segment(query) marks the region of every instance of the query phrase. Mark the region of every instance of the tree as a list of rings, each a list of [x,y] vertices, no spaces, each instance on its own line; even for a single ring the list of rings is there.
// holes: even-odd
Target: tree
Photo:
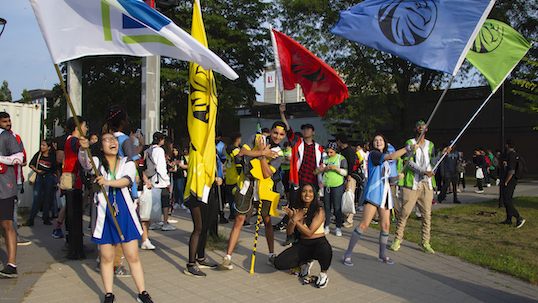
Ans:
[[[23,103],[30,103],[32,99],[31,95],[29,93],[26,89],[23,89],[23,92],[21,94],[21,100],[18,102]]]
[[[12,97],[11,92],[8,87],[8,82],[5,80],[4,80],[1,87],[0,88],[0,101],[9,102],[13,101],[12,100]]]
[[[514,104],[505,103],[505,106],[510,109],[526,113],[534,114],[538,114],[538,82],[534,76],[533,80],[521,79],[516,79],[512,80],[512,84],[520,87],[517,89],[513,89],[512,92],[514,95],[523,97],[527,101],[525,101],[523,106],[514,105]],[[528,63],[528,74],[519,74],[527,79],[529,75],[535,75],[538,71],[538,62],[527,58],[522,59]],[[537,129],[538,125],[534,128]]]

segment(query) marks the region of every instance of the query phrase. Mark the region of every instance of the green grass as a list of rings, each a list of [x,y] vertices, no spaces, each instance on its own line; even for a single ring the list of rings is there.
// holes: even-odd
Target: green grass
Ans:
[[[432,212],[431,244],[435,251],[458,257],[467,262],[520,278],[534,285],[538,285],[538,258],[536,254],[538,250],[538,221],[538,197],[516,197],[513,202],[519,213],[528,220],[522,228],[517,229],[513,226],[500,225],[496,224],[506,219],[505,209],[498,209],[498,200],[494,199],[489,201],[467,205],[440,209]],[[404,239],[421,244],[421,222],[412,214],[408,220]],[[498,216],[478,215],[480,211],[497,212]],[[395,225],[391,225],[391,233],[395,233]]]
[[[219,232],[218,235],[208,233],[207,243],[206,244],[206,248],[213,251],[220,250],[226,250],[228,246],[229,237],[223,233]]]

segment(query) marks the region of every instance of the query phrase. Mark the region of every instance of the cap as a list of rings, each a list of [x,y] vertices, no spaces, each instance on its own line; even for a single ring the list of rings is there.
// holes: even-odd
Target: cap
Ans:
[[[328,142],[326,146],[327,149],[331,149],[336,151],[337,149],[337,144],[334,142]]]
[[[306,128],[309,128],[313,130],[314,131],[315,129],[313,125],[308,123],[307,124],[303,124],[301,127],[301,131],[302,130]]]

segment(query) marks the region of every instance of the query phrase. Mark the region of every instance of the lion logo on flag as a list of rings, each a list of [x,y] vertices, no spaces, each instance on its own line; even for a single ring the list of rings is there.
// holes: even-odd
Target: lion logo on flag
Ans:
[[[434,29],[436,24],[438,11],[436,2],[440,0],[405,1],[401,0],[395,0],[390,3],[381,6],[378,14],[379,24],[381,30],[387,39],[396,44],[403,46],[414,46],[422,43],[427,39]]]
[[[485,22],[482,27],[470,50],[477,53],[486,53],[491,52],[498,48],[501,44],[503,39],[504,33],[504,29],[501,25],[497,25],[490,22]]]
[[[292,60],[291,69],[293,73],[306,79],[312,82],[320,82],[325,80],[327,76],[325,74],[326,71],[319,65],[319,61],[311,55],[306,52],[302,50],[297,50],[292,56]]]

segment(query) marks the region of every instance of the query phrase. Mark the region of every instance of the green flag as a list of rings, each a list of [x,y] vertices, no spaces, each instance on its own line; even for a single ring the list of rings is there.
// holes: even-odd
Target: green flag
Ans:
[[[493,92],[502,83],[530,48],[530,43],[514,29],[502,22],[488,18],[484,23],[476,39],[466,57],[484,76],[488,81]]]

